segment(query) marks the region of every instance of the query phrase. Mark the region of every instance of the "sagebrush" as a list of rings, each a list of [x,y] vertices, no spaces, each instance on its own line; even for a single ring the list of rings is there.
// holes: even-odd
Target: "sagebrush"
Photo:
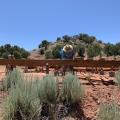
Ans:
[[[63,81],[63,84],[60,89],[59,87],[59,83],[58,83],[56,78],[52,75],[48,75],[43,78],[42,80],[38,78],[32,77],[25,77],[23,73],[18,71],[19,70],[14,70],[14,71],[10,73],[7,77],[5,82],[6,90],[10,91],[9,92],[9,95],[2,105],[3,107],[3,116],[4,120],[39,120],[45,118],[43,117],[47,117],[47,119],[53,120],[57,120],[57,116],[59,116],[60,112],[58,109],[60,108],[59,105],[61,106],[61,103],[64,107],[64,100],[66,103],[73,104],[79,102],[82,98],[84,94],[84,91],[82,87],[78,78],[70,73],[66,75]]]

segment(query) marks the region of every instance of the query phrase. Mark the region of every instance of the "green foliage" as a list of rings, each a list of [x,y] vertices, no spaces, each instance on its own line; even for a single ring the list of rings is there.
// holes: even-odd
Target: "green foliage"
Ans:
[[[74,46],[75,44],[75,49],[78,51],[76,51],[80,57],[83,57],[85,50],[86,49],[88,48],[88,57],[92,58],[93,57],[100,55],[104,55],[106,54],[108,56],[113,56],[113,55],[115,56],[120,55],[120,43],[114,44],[116,45],[110,44],[106,44],[101,41],[103,40],[96,40],[98,39],[94,36],[83,33],[80,33],[80,34],[72,36],[66,35],[65,35],[61,37],[57,37],[56,41],[59,43],[64,44],[62,45],[69,44],[70,44]],[[53,58],[55,59],[60,58],[59,47],[58,48],[54,47],[53,46],[53,50],[52,55],[50,51],[49,54],[50,52],[50,57],[46,58],[48,59]],[[43,40],[39,46],[39,48],[45,47],[44,48],[46,51],[47,49],[49,44],[51,43],[46,40]],[[102,51],[101,53],[101,49],[103,49]],[[78,45],[81,44],[80,46]],[[49,48],[48,50],[50,50]],[[62,42],[59,42],[60,41]],[[84,46],[81,46],[82,45]],[[9,49],[9,46],[8,47]]]
[[[43,103],[54,104],[56,102],[57,98],[57,89],[58,91],[57,87],[57,83],[54,77],[55,76],[50,75],[46,75],[48,76],[44,77],[44,79],[39,81],[37,81],[37,89],[38,97],[39,97],[41,102]]]
[[[2,58],[6,58],[7,60],[8,56],[9,54],[10,56],[10,54],[15,56],[16,59],[27,58],[29,55],[29,51],[28,53],[25,49],[21,48],[20,47],[15,45],[16,46],[12,46],[9,44],[5,44],[4,46],[0,46],[0,57]]]
[[[52,51],[51,50],[47,50],[45,53],[45,58],[48,59],[52,59],[53,57]]]
[[[57,59],[55,58],[61,58],[60,50],[61,50],[63,46],[61,45],[56,45],[53,49],[52,51],[53,57],[53,58]]]
[[[87,34],[82,33],[80,34],[79,35],[79,40],[80,40],[86,43],[86,44],[90,44],[94,42],[96,39],[94,36],[90,36]]]
[[[98,40],[98,43],[102,44],[102,40]]]
[[[116,43],[116,49],[117,55],[120,55],[120,42],[118,43]]]
[[[17,51],[14,51],[13,53],[16,59],[20,59],[21,57],[21,53]]]
[[[21,54],[21,58],[26,58],[31,54],[24,49],[24,48],[21,48],[20,51]]]
[[[35,87],[33,83],[34,82],[27,82],[27,81],[22,79],[22,81],[17,83],[16,86],[17,87],[12,87],[10,90],[10,92],[8,97],[6,101],[4,102],[3,107],[4,108],[3,111],[4,111],[3,114],[4,114],[3,116],[4,120],[38,120],[40,119],[40,115],[41,107],[39,100],[37,99],[37,95],[34,89],[35,89]]]
[[[44,106],[48,106],[47,110],[48,110],[49,113],[48,114],[51,120],[55,120],[57,118],[57,114],[58,104],[62,102],[64,101],[64,100],[70,104],[72,104],[78,102],[82,99],[84,93],[82,87],[78,78],[71,74],[66,75],[64,80],[63,83],[63,87],[60,89],[58,89],[58,84],[54,76],[52,75],[48,75],[41,80],[38,78],[30,78],[30,75],[28,78],[24,76],[24,74],[19,71],[15,69],[13,72],[9,73],[5,81],[5,85],[7,89],[8,91],[9,89],[9,95],[2,105],[3,107],[3,120],[40,120],[42,116],[42,111],[47,112],[45,111],[44,110]],[[61,97],[63,101],[60,100]]]
[[[89,45],[88,48],[87,53],[89,58],[95,57],[96,56],[101,55],[101,47],[97,44],[92,44],[94,45]]]
[[[116,49],[114,45],[109,43],[107,44],[106,45],[104,49],[105,53],[107,56],[111,56],[114,55],[116,50],[114,49]]]
[[[118,86],[120,87],[120,70],[118,72],[117,71],[115,75],[117,82]]]
[[[100,109],[98,116],[98,120],[119,120],[120,118],[120,109],[119,105],[115,104],[117,103],[112,103],[110,104],[103,104]]]
[[[57,37],[57,40],[55,41],[61,41],[61,37]]]
[[[3,110],[2,114],[3,120],[39,120],[40,118],[41,109],[41,105],[39,99],[37,98],[37,94],[35,90],[36,86],[37,85],[33,82],[31,82],[37,80],[35,79],[32,80],[32,77],[30,82],[30,77],[28,82],[27,78],[24,75],[23,73],[16,69],[14,71],[10,72],[5,80],[5,84],[4,84],[9,91],[9,95],[2,105],[3,109],[1,110]]]
[[[112,44],[108,43],[108,45],[107,43],[104,49],[105,54],[108,56],[115,56],[120,55],[120,43],[114,44],[116,45]]]
[[[19,70],[15,69],[13,71],[9,72],[4,80],[3,85],[3,90],[7,90],[11,88],[14,84],[15,87],[16,85],[19,81],[20,83],[23,78],[23,75]]]
[[[66,101],[68,103],[75,103],[81,100],[84,94],[84,91],[80,83],[80,80],[75,76],[69,73],[69,74],[66,75],[63,82],[62,95],[62,99]]]
[[[85,49],[85,47],[83,45],[79,44],[78,44],[76,48],[76,50],[78,54],[80,57],[84,57]]]
[[[55,76],[49,75],[47,75],[47,76],[43,78],[43,80],[35,82],[37,83],[36,85],[37,91],[36,93],[38,94],[38,98],[40,99],[42,105],[44,106],[44,105],[48,106],[47,110],[51,120],[55,120],[56,116],[55,116],[57,104],[58,95],[59,93],[57,83],[54,77]]]
[[[38,48],[45,47],[45,49],[46,51],[49,44],[50,43],[46,40],[44,40],[41,42],[41,45],[40,43],[38,47],[40,47]]]
[[[1,57],[7,59],[8,59],[8,57],[9,53],[7,52],[3,52],[5,53],[1,53]]]
[[[70,41],[71,37],[67,35],[64,35],[63,37],[63,41],[66,43]]]
[[[39,52],[41,56],[42,55],[45,53],[44,49],[41,48]]]

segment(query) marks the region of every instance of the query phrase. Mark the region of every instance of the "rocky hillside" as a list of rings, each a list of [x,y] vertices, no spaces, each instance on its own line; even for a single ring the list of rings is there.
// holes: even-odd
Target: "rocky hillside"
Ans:
[[[29,58],[32,59],[59,59],[61,57],[59,52],[62,47],[67,44],[71,44],[74,48],[76,55],[76,57],[84,57],[85,59],[90,58],[102,58],[106,57],[110,59],[119,58],[120,54],[120,43],[113,44],[107,43],[105,43],[98,39],[94,36],[91,36],[87,34],[81,34],[72,36],[65,35],[62,37],[58,37],[55,41],[54,43],[49,42],[48,40],[44,40],[38,45],[38,49],[36,49],[30,52],[30,54]]]

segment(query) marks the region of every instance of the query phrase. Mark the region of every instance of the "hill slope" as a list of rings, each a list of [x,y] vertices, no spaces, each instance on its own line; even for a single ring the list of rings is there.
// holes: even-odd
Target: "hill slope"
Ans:
[[[62,38],[58,37],[54,43],[48,42],[47,40],[43,40],[39,45],[39,48],[30,52],[30,59],[59,59],[60,57],[60,53],[59,55],[60,50],[63,46],[67,44],[71,44],[74,48],[76,55],[76,57],[84,57],[85,59],[89,58],[93,58],[94,57],[95,59],[102,58],[110,56],[112,56],[114,57],[109,57],[109,59],[113,59],[115,58],[114,56],[116,56],[118,58],[120,55],[120,43],[115,44],[115,45],[108,43],[107,44],[102,42],[102,41],[97,39],[96,37],[88,35],[89,34],[81,34],[72,36],[64,35]]]

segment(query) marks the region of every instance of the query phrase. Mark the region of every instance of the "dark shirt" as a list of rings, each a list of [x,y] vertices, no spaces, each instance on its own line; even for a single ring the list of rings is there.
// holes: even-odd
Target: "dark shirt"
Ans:
[[[60,52],[61,56],[61,59],[73,59],[74,55],[74,51],[73,50],[69,52],[62,51],[64,50],[62,48]]]

